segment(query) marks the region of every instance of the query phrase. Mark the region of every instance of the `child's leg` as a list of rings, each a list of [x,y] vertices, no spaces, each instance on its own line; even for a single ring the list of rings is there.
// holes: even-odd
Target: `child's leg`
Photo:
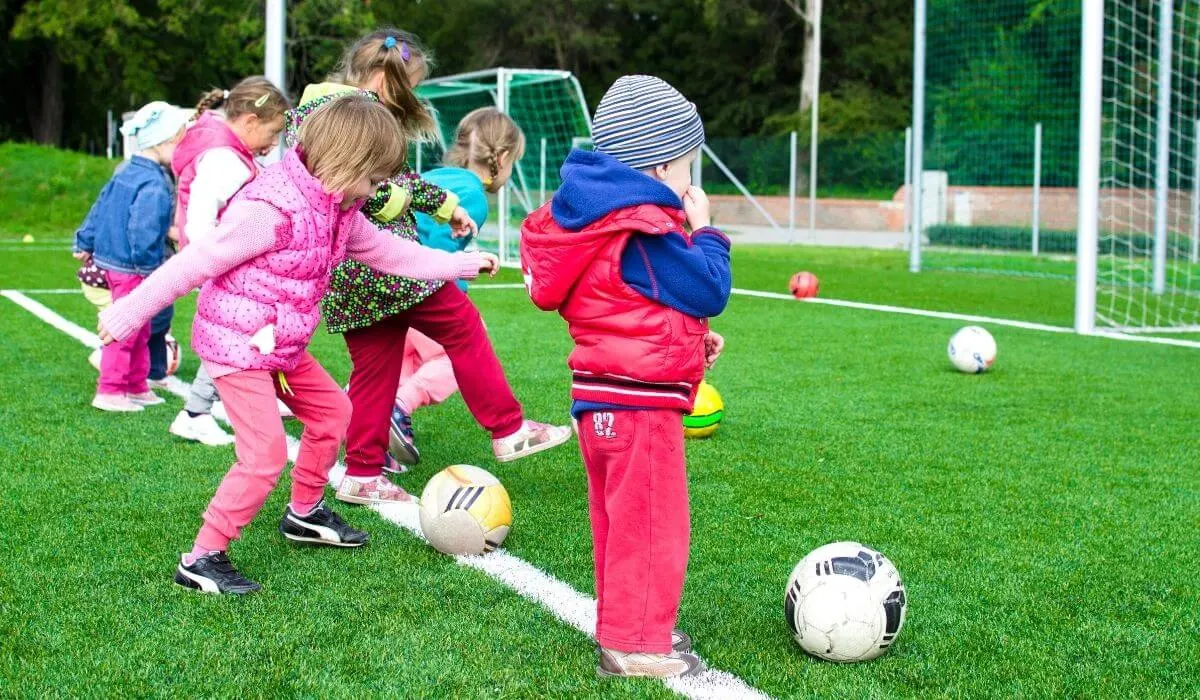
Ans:
[[[237,461],[224,478],[203,516],[205,522],[196,538],[196,547],[205,551],[225,551],[231,540],[238,538],[242,528],[256,516],[287,463],[286,436],[276,406],[276,389],[272,373],[265,371],[242,371],[220,377],[214,380],[224,399],[229,419],[235,430],[235,451]]]
[[[582,413],[579,426],[580,442],[589,474],[589,489],[603,487],[603,505],[595,501],[598,494],[589,494],[593,519],[602,506],[603,516],[593,524],[596,545],[605,551],[597,556],[598,610],[597,641],[604,648],[620,651],[665,654],[672,652],[672,639],[686,571],[690,530],[681,412],[665,410],[628,410]]]
[[[348,395],[353,408],[346,438],[346,475],[353,477],[372,477],[381,475],[387,446],[391,412],[399,382],[404,343],[408,328],[407,312],[386,318],[371,326],[346,332],[344,336],[352,363]]]
[[[410,328],[407,335],[400,385],[395,398],[410,415],[422,407],[441,403],[451,396],[458,388],[452,365],[443,347],[415,329]]]
[[[285,375],[291,393],[280,390],[278,396],[304,425],[299,451],[292,473],[292,510],[298,513],[307,513],[322,499],[328,480],[329,471],[335,462],[350,421],[351,405],[349,398],[321,365],[306,351],[296,367]]]
[[[436,293],[407,312],[412,326],[443,346],[452,364],[455,376],[465,403],[477,421],[496,438],[506,437],[521,429],[523,422],[523,411],[506,380],[502,367],[488,338],[478,311],[466,295],[455,284],[446,284]]]
[[[149,369],[148,344],[150,328],[147,324],[124,341],[111,343],[104,347],[101,362],[101,369],[98,384],[98,394],[117,394],[140,393],[149,390],[146,381]],[[106,272],[113,300],[117,300],[131,293],[144,280],[140,275],[111,272]]]
[[[191,391],[183,409],[193,415],[211,414],[213,405],[218,397],[216,386],[202,363],[191,385]]]
[[[152,318],[150,325],[150,335],[148,343],[150,365],[148,375],[151,380],[159,381],[165,379],[167,372],[168,359],[167,354],[166,337],[169,332],[174,313],[174,306],[168,306]]]

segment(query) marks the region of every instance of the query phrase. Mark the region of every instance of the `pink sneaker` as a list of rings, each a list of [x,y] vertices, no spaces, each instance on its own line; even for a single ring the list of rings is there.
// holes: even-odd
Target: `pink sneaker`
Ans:
[[[529,420],[526,420],[518,431],[509,436],[493,440],[493,452],[498,462],[509,462],[547,450],[562,444],[570,439],[572,432],[569,426],[554,426]]]
[[[400,503],[413,501],[413,497],[403,489],[393,484],[383,476],[366,479],[348,476],[344,476],[335,494],[335,498],[348,503],[366,505],[386,503]]]
[[[128,395],[124,394],[105,394],[97,393],[94,397],[91,403],[93,407],[106,412],[135,412],[144,410],[142,406],[132,401]]]
[[[144,392],[136,394],[129,394],[128,397],[132,402],[143,407],[150,406],[160,405],[165,403],[165,399],[161,398],[150,389]]]

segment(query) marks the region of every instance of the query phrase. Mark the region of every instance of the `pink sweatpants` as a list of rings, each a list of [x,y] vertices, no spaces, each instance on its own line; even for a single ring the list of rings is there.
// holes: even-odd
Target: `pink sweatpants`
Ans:
[[[626,652],[669,653],[683,588],[689,552],[690,520],[681,412],[675,410],[618,410],[581,413],[578,422],[579,440],[588,477],[589,510],[594,548],[597,619],[596,639],[602,647]]]
[[[410,327],[407,333],[399,387],[395,399],[404,406],[410,415],[420,408],[441,403],[457,391],[458,387],[452,364],[444,348],[424,334]]]
[[[148,323],[123,341],[111,343],[103,347],[97,391],[102,394],[138,394],[150,390],[147,383],[150,367],[149,343],[150,327]],[[105,271],[113,301],[129,295],[146,277],[134,274]]]
[[[203,515],[204,523],[196,539],[196,546],[208,551],[224,551],[259,512],[287,464],[286,436],[276,403],[278,396],[304,425],[298,455],[292,473],[292,503],[314,504],[322,498],[330,470],[335,462],[350,419],[351,407],[346,394],[313,357],[306,352],[295,369],[283,374],[292,393],[282,391],[276,373],[267,371],[241,371],[214,379],[234,430],[236,462],[222,481]]]

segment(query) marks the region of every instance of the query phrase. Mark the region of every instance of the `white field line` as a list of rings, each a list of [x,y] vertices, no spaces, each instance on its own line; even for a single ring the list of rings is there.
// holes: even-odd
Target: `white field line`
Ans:
[[[565,623],[591,637],[595,637],[596,601],[535,566],[500,549],[484,555],[454,557],[458,565],[480,571],[528,600],[540,604]],[[710,668],[694,677],[664,680],[666,686],[680,695],[698,700],[750,699],[759,700],[770,697],[728,672]],[[99,337],[19,292],[7,289],[0,294],[29,311],[42,320],[90,348],[100,347]],[[423,540],[416,503],[371,506],[381,517]],[[167,390],[185,400],[190,392],[190,385],[171,375],[167,380]],[[330,473],[330,485],[335,487],[346,469],[340,460]],[[300,442],[289,435],[287,439],[289,460],[294,462]]]

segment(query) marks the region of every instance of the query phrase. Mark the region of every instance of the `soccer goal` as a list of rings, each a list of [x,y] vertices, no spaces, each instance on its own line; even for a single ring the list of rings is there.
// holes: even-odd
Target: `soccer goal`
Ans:
[[[559,169],[571,148],[591,138],[590,117],[582,90],[575,76],[568,71],[533,69],[497,68],[431,79],[418,87],[419,96],[432,105],[437,115],[443,142],[439,144],[426,144],[413,150],[412,164],[419,172],[438,165],[446,145],[452,142],[458,122],[469,112],[480,107],[493,106],[510,115],[522,129],[526,138],[526,149],[523,157],[514,167],[513,177],[496,198],[496,223],[485,226],[479,237],[481,246],[498,252],[502,263],[513,263],[519,258],[519,227],[521,219],[541,205],[560,184]]]
[[[1081,332],[1110,329],[1126,332],[1200,332],[1200,0],[1085,0],[1083,10],[1080,127],[1080,153],[1076,327]]]

